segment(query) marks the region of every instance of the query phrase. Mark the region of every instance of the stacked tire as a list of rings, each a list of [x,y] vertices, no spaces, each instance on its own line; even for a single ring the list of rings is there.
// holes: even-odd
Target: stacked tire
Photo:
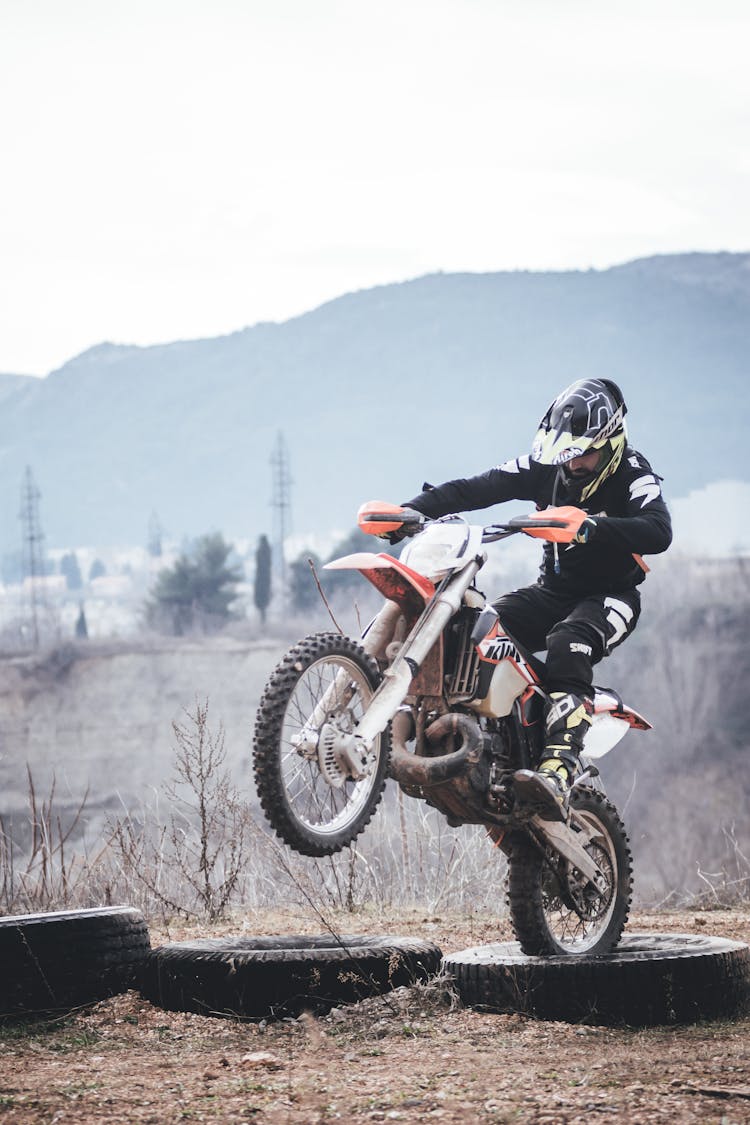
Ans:
[[[163,1008],[209,1015],[275,1019],[300,1015],[304,1010],[320,1015],[341,1003],[353,1003],[398,987],[428,980],[439,971],[442,954],[438,947],[424,940],[387,936],[325,935],[314,936],[234,937],[168,944],[152,951],[143,969],[141,988],[143,997]]]
[[[719,938],[689,934],[636,933],[624,935],[615,951],[601,956],[526,956],[515,941],[467,949],[444,958],[443,967],[464,1004],[490,1012],[522,1012],[542,1019],[599,1024],[642,1026],[699,1022],[704,1019],[737,1018],[750,1010],[750,948],[745,944]]]
[[[636,1026],[698,1022],[705,1019],[736,1018],[750,1012],[750,949],[747,944],[696,934],[627,933],[613,952],[600,956],[526,956],[515,941],[466,949],[443,958],[440,949],[429,941],[388,935],[240,936],[167,944],[151,951],[147,925],[139,910],[117,907],[0,917],[0,1016],[63,1012],[139,987],[144,998],[165,1009],[250,1019],[279,1019],[308,1011],[317,1014],[401,987],[427,981],[442,971],[466,1005],[490,1012],[520,1012],[543,1019]]]
[[[151,946],[147,926],[141,912],[126,906],[0,917],[0,1015],[65,1011],[115,995],[135,985]]]

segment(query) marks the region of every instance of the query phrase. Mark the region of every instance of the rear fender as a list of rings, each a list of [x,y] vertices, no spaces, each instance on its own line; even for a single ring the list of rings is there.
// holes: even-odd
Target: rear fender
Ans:
[[[617,692],[610,689],[594,688],[594,714],[609,714],[616,718],[623,720],[630,727],[642,730],[649,730],[653,727],[645,718],[632,708],[625,704]]]
[[[635,710],[626,705],[616,693],[609,690],[595,689],[594,708],[591,726],[585,737],[583,751],[586,757],[594,759],[604,756],[619,742],[630,729],[647,730],[652,729],[651,724]]]

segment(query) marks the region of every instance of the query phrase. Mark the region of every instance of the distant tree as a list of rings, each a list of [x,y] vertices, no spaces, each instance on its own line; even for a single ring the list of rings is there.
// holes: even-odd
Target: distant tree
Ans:
[[[162,543],[162,530],[160,522],[155,512],[153,512],[150,517],[148,526],[147,547],[148,552],[151,557],[161,557],[163,552]]]
[[[267,610],[271,600],[272,578],[272,556],[270,544],[266,535],[261,535],[256,552],[256,567],[254,589],[254,603],[260,614],[262,623],[265,624]]]
[[[89,572],[89,582],[97,578],[105,576],[107,572],[104,563],[97,557],[92,563]]]
[[[81,588],[83,583],[80,569],[76,555],[73,551],[61,557],[60,563],[60,572],[66,579],[67,588],[71,590],[76,590]]]
[[[86,618],[83,603],[81,603],[78,617],[75,626],[75,636],[79,639],[88,639],[88,631]]]
[[[233,547],[225,542],[220,533],[211,533],[198,539],[188,551],[180,555],[173,566],[162,571],[159,575],[146,608],[149,622],[157,628],[166,629],[176,635],[181,635],[193,628],[200,628],[209,631],[219,628],[231,618],[231,604],[236,598],[236,587],[241,578],[240,569],[227,563]]]
[[[290,599],[294,609],[301,612],[307,612],[322,604],[310,565],[311,560],[317,572],[320,568],[321,562],[317,555],[311,552],[304,553],[289,564]]]

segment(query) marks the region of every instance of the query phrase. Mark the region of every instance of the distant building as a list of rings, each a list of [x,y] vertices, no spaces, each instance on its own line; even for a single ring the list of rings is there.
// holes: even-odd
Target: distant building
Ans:
[[[21,589],[24,594],[28,594],[34,591],[41,594],[61,594],[66,592],[67,588],[67,582],[64,575],[49,575],[47,576],[28,576],[24,578]]]
[[[104,598],[113,598],[124,597],[132,591],[133,583],[131,577],[124,575],[103,575],[91,580],[89,584],[94,596]]]

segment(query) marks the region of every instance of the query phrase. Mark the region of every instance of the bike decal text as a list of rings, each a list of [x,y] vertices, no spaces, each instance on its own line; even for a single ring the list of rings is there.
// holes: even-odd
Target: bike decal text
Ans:
[[[484,659],[496,662],[509,658],[519,660],[520,656],[516,647],[508,638],[499,638],[498,639],[486,640],[480,643],[479,648],[481,654]]]

